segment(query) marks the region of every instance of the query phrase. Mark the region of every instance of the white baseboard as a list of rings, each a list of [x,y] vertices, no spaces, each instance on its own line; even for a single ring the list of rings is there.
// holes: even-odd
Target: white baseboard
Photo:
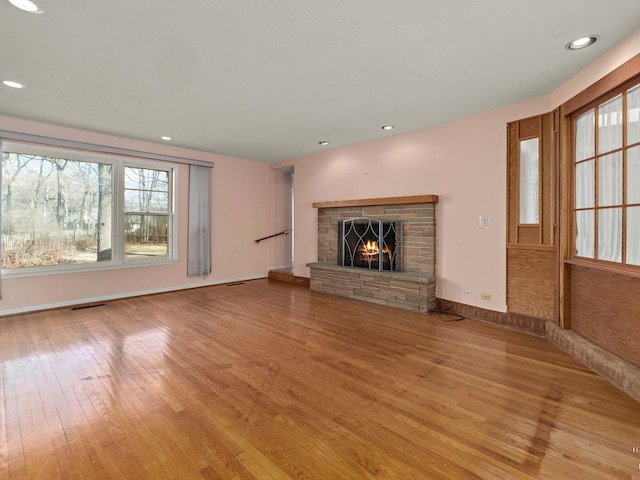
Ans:
[[[271,270],[275,270],[292,269],[293,267],[292,263],[287,265],[272,266],[268,268]]]
[[[85,304],[95,303],[104,301],[141,296],[152,294],[169,292],[223,284],[267,278],[266,274],[256,275],[227,279],[204,282],[196,284],[190,284],[153,289],[110,295],[94,297],[82,298],[66,301],[47,304],[33,305],[11,309],[0,310],[0,317],[31,312],[61,308]]]

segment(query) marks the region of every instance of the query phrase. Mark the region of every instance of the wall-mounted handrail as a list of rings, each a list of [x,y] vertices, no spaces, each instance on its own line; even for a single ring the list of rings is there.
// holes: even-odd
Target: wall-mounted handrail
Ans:
[[[264,240],[278,236],[282,235],[286,235],[290,233],[290,230],[286,230],[281,232],[268,236],[255,240],[256,245],[257,244]]]

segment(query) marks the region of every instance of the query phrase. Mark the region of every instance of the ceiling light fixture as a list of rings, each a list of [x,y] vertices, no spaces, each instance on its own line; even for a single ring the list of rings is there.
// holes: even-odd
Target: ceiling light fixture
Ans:
[[[161,136],[160,138],[165,141],[171,141],[172,139],[172,137],[168,136]]]
[[[21,10],[30,13],[41,13],[44,11],[33,2],[29,0],[8,0],[12,5]]]
[[[322,146],[325,146],[329,144],[329,142],[327,141],[319,141],[318,144]]]
[[[22,84],[18,82],[9,80],[4,80],[3,79],[2,84],[8,87],[16,89],[21,89],[26,87]]]
[[[383,130],[392,130],[394,128],[393,125],[385,125],[381,127]]]
[[[566,50],[577,50],[585,48],[593,44],[597,41],[598,37],[595,35],[591,35],[587,36],[581,37],[570,42],[565,45]]]

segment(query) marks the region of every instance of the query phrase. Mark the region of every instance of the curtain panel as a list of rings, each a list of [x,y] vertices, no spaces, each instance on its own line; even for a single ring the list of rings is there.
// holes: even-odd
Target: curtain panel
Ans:
[[[1,281],[2,277],[1,272],[2,261],[3,239],[3,228],[2,215],[4,200],[4,186],[2,174],[4,168],[0,168],[0,191],[2,194],[0,200],[0,299],[2,299],[2,285]],[[4,156],[2,147],[3,145],[2,139],[0,136],[0,161],[4,161]]]
[[[187,273],[189,277],[209,275],[212,271],[211,256],[211,167],[189,165],[189,188],[188,245],[188,260]]]

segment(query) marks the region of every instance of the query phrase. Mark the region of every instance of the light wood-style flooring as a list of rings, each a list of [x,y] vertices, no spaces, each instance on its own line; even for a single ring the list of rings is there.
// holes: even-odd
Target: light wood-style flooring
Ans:
[[[407,312],[313,292],[304,287],[275,281],[259,280],[233,286],[218,286],[109,302],[96,308],[57,310],[0,319],[0,479],[343,479],[639,479],[640,405],[544,339],[475,321],[445,322],[438,316]]]

